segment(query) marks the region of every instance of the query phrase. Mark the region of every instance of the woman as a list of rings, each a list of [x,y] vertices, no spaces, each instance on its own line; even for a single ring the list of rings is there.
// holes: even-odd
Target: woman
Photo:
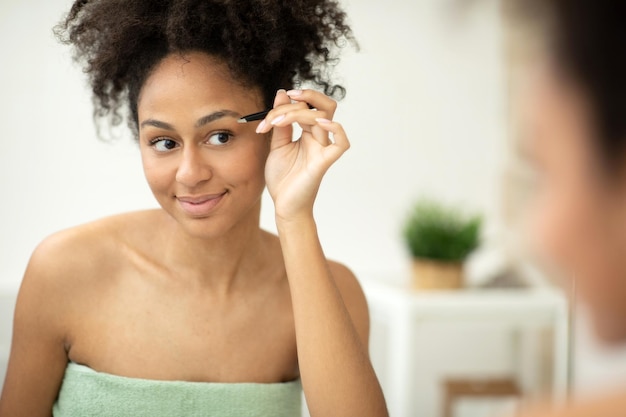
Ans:
[[[387,416],[384,399],[368,357],[368,313],[365,298],[353,274],[344,266],[324,259],[311,209],[324,173],[350,146],[342,126],[332,120],[337,103],[322,93],[293,88],[304,80],[319,84],[328,94],[344,91],[326,78],[327,68],[335,60],[330,47],[352,37],[343,11],[331,0],[196,1],[94,0],[76,2],[58,32],[75,50],[76,58],[84,62],[94,95],[96,118],[109,117],[114,125],[121,122],[124,109],[138,141],[146,179],[161,207],[156,210],[128,213],[62,231],[44,240],[34,252],[24,277],[16,309],[12,351],[0,407],[0,416],[150,415],[291,416],[299,414],[300,381],[312,416]],[[259,229],[261,194],[266,185],[274,201],[278,237]],[[272,107],[263,121],[238,124],[239,117]],[[293,123],[302,127],[302,137],[292,142]]]
[[[536,245],[542,254],[562,271],[565,277],[575,277],[578,293],[590,312],[595,332],[604,343],[616,345],[626,343],[626,61],[626,3],[619,0],[545,0],[540,2],[542,7],[548,6],[551,19],[548,56],[538,72],[527,102],[528,151],[537,168],[539,188],[533,211]],[[562,416],[623,416],[626,409],[626,396],[622,393],[571,406],[557,412],[551,411],[537,415]]]

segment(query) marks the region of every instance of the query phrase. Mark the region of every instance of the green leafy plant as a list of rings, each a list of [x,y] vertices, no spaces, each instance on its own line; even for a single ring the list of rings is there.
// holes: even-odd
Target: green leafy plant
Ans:
[[[428,199],[421,199],[415,205],[404,226],[404,238],[413,257],[437,260],[447,262],[456,262],[464,260],[471,252],[477,248],[480,242],[480,233],[482,222],[481,216],[466,216],[458,210]]]

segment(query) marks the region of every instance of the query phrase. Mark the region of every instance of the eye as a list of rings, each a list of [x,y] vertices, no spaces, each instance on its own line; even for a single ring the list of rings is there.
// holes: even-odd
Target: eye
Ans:
[[[207,143],[217,146],[222,146],[226,144],[231,141],[233,135],[227,132],[218,132],[209,136]]]
[[[166,152],[174,149],[179,146],[178,145],[174,140],[167,138],[158,138],[151,141],[150,144],[156,150],[159,152]]]

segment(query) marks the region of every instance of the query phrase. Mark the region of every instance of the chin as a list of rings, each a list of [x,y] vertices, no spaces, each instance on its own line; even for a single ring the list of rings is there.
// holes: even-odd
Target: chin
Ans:
[[[184,232],[193,238],[204,239],[213,239],[221,237],[229,233],[230,230],[234,227],[233,223],[228,221],[221,216],[217,216],[198,218],[191,217],[180,214],[174,218],[179,224]]]
[[[238,210],[221,210],[220,212],[205,216],[199,217],[191,216],[175,207],[170,213],[171,217],[176,221],[184,233],[191,237],[196,239],[211,240],[218,239],[233,233],[240,227],[254,223],[258,226],[258,218],[251,216],[255,211],[249,212],[245,211],[242,213]]]

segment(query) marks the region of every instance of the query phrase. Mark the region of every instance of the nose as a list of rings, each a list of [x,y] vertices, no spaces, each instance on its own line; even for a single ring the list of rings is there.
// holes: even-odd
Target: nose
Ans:
[[[176,175],[176,181],[188,188],[192,188],[205,181],[209,180],[212,176],[212,171],[209,163],[203,159],[201,150],[193,147],[186,147],[183,151]]]

